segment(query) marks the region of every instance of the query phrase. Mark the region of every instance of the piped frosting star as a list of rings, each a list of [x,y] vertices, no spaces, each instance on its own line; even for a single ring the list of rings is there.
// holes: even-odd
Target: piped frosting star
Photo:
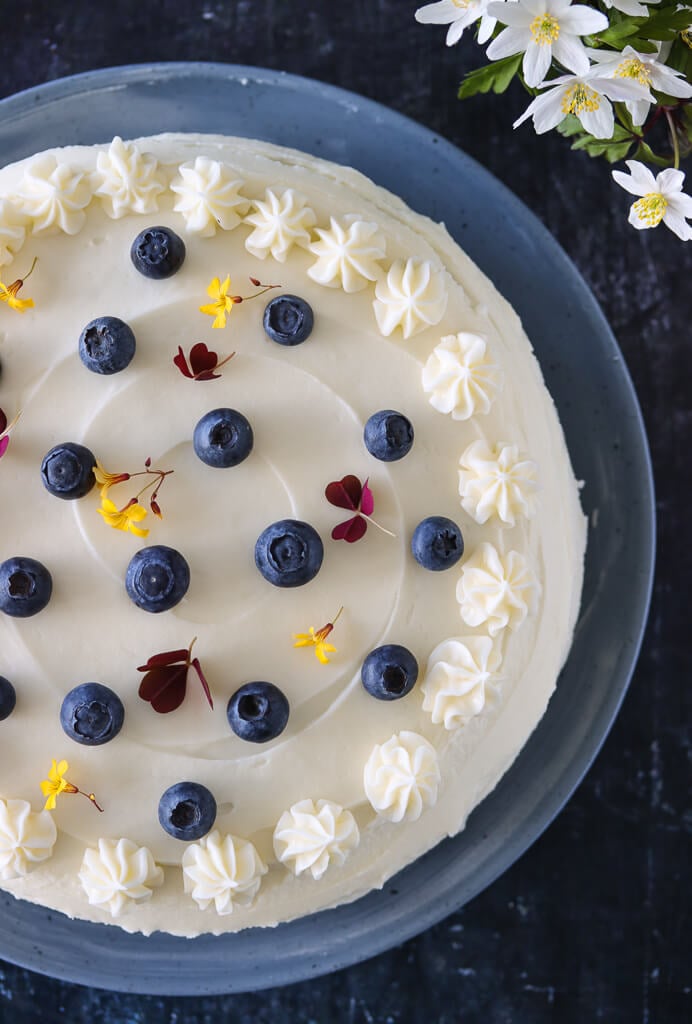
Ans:
[[[329,287],[342,287],[345,292],[350,293],[359,291],[378,278],[381,272],[379,264],[386,254],[386,242],[377,224],[364,221],[353,215],[340,222],[331,216],[329,229],[316,229],[318,240],[308,247],[318,260],[308,270],[308,275],[319,284]]]
[[[95,195],[100,197],[106,214],[113,219],[119,219],[130,213],[149,214],[158,210],[158,197],[166,188],[166,181],[159,169],[157,159],[152,154],[142,154],[136,144],[123,142],[117,135],[106,150],[98,153],[96,171],[94,175]]]
[[[307,247],[311,239],[311,229],[317,221],[314,212],[307,204],[305,198],[290,188],[279,194],[267,188],[264,200],[255,200],[253,204],[254,209],[245,219],[245,223],[253,226],[254,230],[244,244],[250,253],[260,259],[264,259],[270,254],[278,261],[283,263],[294,245]]]
[[[392,265],[386,276],[378,281],[376,287],[376,297],[373,304],[376,318],[380,332],[386,337],[390,336],[397,328],[401,328],[404,340],[440,322],[446,310],[448,296],[444,273],[434,268],[430,261],[409,258],[406,262],[398,260]]]
[[[33,162],[26,171],[12,200],[19,213],[30,221],[35,234],[59,229],[69,235],[75,235],[80,231],[86,220],[86,209],[92,198],[92,190],[86,173],[56,160],[55,156],[45,154]]]
[[[219,226],[224,231],[233,230],[241,221],[241,214],[247,210],[250,201],[239,194],[244,182],[235,175],[231,168],[226,165],[203,156],[198,156],[193,163],[182,164],[179,168],[178,175],[172,182],[170,188],[178,196],[173,209],[184,216],[188,229],[204,237],[212,237]]]

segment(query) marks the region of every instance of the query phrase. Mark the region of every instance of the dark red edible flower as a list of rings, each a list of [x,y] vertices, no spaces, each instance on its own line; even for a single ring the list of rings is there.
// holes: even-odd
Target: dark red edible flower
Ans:
[[[188,668],[192,667],[196,672],[210,706],[213,710],[213,699],[198,658],[191,658],[191,651],[196,639],[195,637],[188,648],[159,653],[150,657],[145,665],[138,666],[137,671],[146,673],[140,684],[138,693],[141,698],[150,703],[156,712],[164,714],[177,709],[183,702],[186,692]]]
[[[188,357],[186,357],[182,347],[178,346],[178,354],[174,357],[173,361],[183,375],[189,379],[201,381],[208,381],[220,378],[221,374],[213,372],[219,369],[233,358],[235,351],[220,361],[217,353],[209,349],[205,343],[198,343],[192,346]]]
[[[347,509],[356,513],[353,517],[337,525],[332,531],[331,537],[336,540],[342,539],[349,543],[354,543],[363,537],[367,530],[367,522],[374,510],[374,500],[372,492],[368,485],[368,478],[362,485],[357,476],[348,474],[340,480],[329,483],[325,490],[325,496],[330,503],[337,507]]]

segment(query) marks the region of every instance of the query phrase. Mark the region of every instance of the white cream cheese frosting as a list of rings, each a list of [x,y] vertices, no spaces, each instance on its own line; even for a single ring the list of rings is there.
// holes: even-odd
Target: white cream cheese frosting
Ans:
[[[115,137],[107,151],[98,153],[96,172],[94,176],[94,193],[101,199],[105,212],[116,220],[130,213],[152,214],[158,209],[158,198],[166,188],[166,183],[159,172],[156,159],[149,155],[141,153],[137,146],[123,142],[121,138]]]
[[[22,800],[42,824],[45,846],[23,842],[15,822],[3,849],[49,850],[49,818],[58,831],[51,855],[1,883],[12,894],[87,920],[116,923],[127,930],[192,935],[274,924],[357,898],[465,824],[467,816],[507,769],[542,715],[568,651],[579,605],[585,526],[558,418],[518,318],[446,232],[352,170],[265,143],[220,137],[172,135],[124,142],[164,183],[155,214],[130,212],[114,220],[93,188],[98,162],[113,144],[52,151],[0,169],[0,239],[7,238],[0,278],[6,287],[36,267],[18,294],[35,302],[22,314],[0,300],[0,405],[9,419],[22,410],[0,465],[0,493],[5,495],[0,561],[21,553],[40,560],[53,574],[53,595],[47,607],[32,619],[0,618],[1,669],[17,689],[17,708],[2,724],[0,794],[7,806]],[[137,472],[149,456],[154,466],[173,471],[160,493],[164,519],[148,514],[146,540],[107,527],[99,513],[98,487],[77,502],[56,500],[41,485],[39,466],[49,447],[68,440],[87,446],[110,472]],[[310,523],[324,540],[324,564],[310,585],[286,591],[270,586],[256,571],[253,553],[258,534],[271,522],[288,516]],[[161,615],[148,615],[129,602],[122,582],[132,554],[148,544],[167,544],[183,553],[191,568],[191,587],[181,604]],[[460,457],[476,443],[509,446],[536,465],[541,490],[534,505],[523,474],[512,497],[485,518],[470,477],[460,496]],[[349,293],[337,274],[326,287],[309,274],[321,255],[311,250],[336,222],[345,229],[355,211],[386,243],[360,289]],[[61,729],[58,710],[67,691],[90,680],[115,689],[126,710],[121,733],[101,747],[76,745]],[[185,699],[177,711],[160,715],[138,695],[139,667],[157,652],[188,648],[192,639],[213,695],[213,710],[190,670]],[[280,686],[291,705],[286,731],[266,744],[249,744],[230,731],[225,704],[240,685],[261,678]],[[194,424],[212,408],[239,409],[252,424],[256,445],[244,463],[228,470],[209,469],[193,454]],[[211,832],[191,846],[165,833],[156,812],[163,791],[184,779],[202,783],[216,797],[217,817]],[[125,370],[107,377],[87,372],[77,356],[77,339],[87,322],[106,313],[127,321],[136,336],[136,356]],[[406,646],[417,659],[421,677],[409,694],[399,700],[376,700],[361,686],[360,669],[368,652],[387,642]],[[354,545],[330,539],[333,527],[351,514],[328,504],[324,487],[349,473],[369,480],[375,517],[394,537],[372,528]],[[167,281],[150,281],[134,271],[128,252],[137,233],[154,224],[165,224],[182,236],[188,253],[180,271]],[[466,552],[454,569],[429,573],[412,558],[409,541],[418,522],[430,515],[448,516],[462,529]],[[268,341],[262,323],[264,306],[278,291],[304,297],[315,313],[314,331],[304,344],[287,348]],[[318,818],[321,798],[340,810],[312,846],[318,876],[287,853],[279,822],[310,795]],[[365,421],[382,408],[402,411],[416,429],[413,449],[396,464],[375,460],[362,444]],[[224,331],[201,312],[211,280],[229,275],[232,295],[256,291],[249,278],[281,286],[264,297],[233,305]],[[200,341],[230,360],[212,382],[183,377],[172,358]],[[98,799],[102,814],[79,795],[61,792],[54,811],[44,812],[40,786],[53,760],[69,759],[69,781]],[[329,641],[336,649],[322,665],[311,648],[294,649],[294,635],[334,622]],[[455,358],[424,387],[425,368],[441,346]]]
[[[328,287],[341,287],[348,293],[359,291],[367,287],[368,283],[377,280],[381,272],[380,263],[386,255],[386,241],[380,232],[377,224],[364,222],[355,215],[350,215],[340,222],[332,216],[329,229],[315,228],[317,240],[308,247],[318,260],[308,269],[308,275],[318,283]]]
[[[33,812],[29,803],[23,800],[8,800],[0,799],[0,879],[7,880],[26,875],[33,866],[47,860],[52,854],[57,836],[57,830],[52,817],[47,811]]]
[[[231,914],[236,907],[248,907],[254,902],[267,869],[251,842],[231,835],[221,836],[217,829],[195,843],[188,844],[182,858],[184,892],[189,893],[200,909],[205,910],[213,904],[217,914],[224,916]]]
[[[511,526],[523,515],[530,519],[536,512],[539,486],[538,479],[538,467],[534,461],[520,454],[517,446],[503,443],[492,445],[485,440],[472,443],[460,456],[459,486],[462,508],[482,526],[492,516],[496,516],[504,523]]]
[[[351,812],[332,801],[322,799],[315,802],[307,799],[298,802],[281,816],[274,832],[273,841],[275,853],[280,862],[287,865],[297,876],[308,869],[315,880],[320,880],[331,863],[342,865],[350,852],[358,845],[360,838],[358,826]]]
[[[178,197],[174,205],[174,210],[183,214],[188,229],[204,237],[212,237],[216,232],[217,226],[226,232],[240,225],[243,213],[247,210],[248,202],[240,193],[244,183],[228,166],[200,155],[194,162],[182,165],[170,188]]]
[[[306,198],[291,188],[279,193],[268,187],[263,200],[256,199],[253,204],[253,211],[245,218],[246,223],[253,226],[254,230],[246,239],[245,244],[248,251],[259,259],[264,259],[269,255],[279,262],[284,263],[289,253],[294,246],[308,247],[311,239],[311,229],[316,221],[314,212],[307,204]]]
[[[501,660],[501,656],[490,636],[469,636],[462,638],[451,638],[442,642],[430,654],[424,681],[421,688],[424,695],[423,710],[428,711],[434,724],[441,724],[449,731],[467,724],[471,719],[482,712],[486,703],[486,689],[489,682],[496,676]]]
[[[96,849],[89,848],[85,850],[79,874],[80,880],[90,905],[106,910],[114,917],[118,917],[129,904],[151,899],[154,889],[163,883],[163,871],[154,861],[152,854],[146,847],[139,847],[129,839],[112,840],[100,838]]]

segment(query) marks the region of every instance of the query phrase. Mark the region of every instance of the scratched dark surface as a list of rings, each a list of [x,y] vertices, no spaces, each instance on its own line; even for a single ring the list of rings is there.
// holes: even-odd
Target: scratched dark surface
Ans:
[[[532,849],[484,894],[425,934],[368,962],[324,978],[264,993],[189,999],[118,995],[57,982],[10,965],[0,964],[0,1021],[18,1024],[53,1021],[170,1024],[228,1021],[246,1024],[399,1024],[592,1024],[684,1024],[692,1019],[692,971],[690,963],[690,633],[687,588],[692,566],[687,514],[692,436],[692,245],[681,244],[663,228],[638,234],[626,224],[627,196],[610,183],[606,166],[574,153],[555,134],[538,139],[528,126],[514,133],[510,125],[527,101],[518,88],[505,97],[481,97],[462,105],[454,97],[461,69],[481,64],[481,53],[470,39],[452,51],[443,46],[444,30],[416,25],[410,0],[292,0],[225,0],[219,2],[124,0],[109,4],[85,0],[32,0],[27,4],[0,3],[0,96],[65,75],[116,64],[179,60],[229,61],[285,69],[353,89],[413,117],[465,149],[519,195],[557,237],[594,290],[618,338],[638,390],[651,440],[658,494],[659,560],[652,612],[640,662],[623,709],[595,765],[564,811]]]

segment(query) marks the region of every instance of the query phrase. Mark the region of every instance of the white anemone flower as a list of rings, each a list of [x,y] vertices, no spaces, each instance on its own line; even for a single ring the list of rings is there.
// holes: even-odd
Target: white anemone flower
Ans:
[[[658,59],[656,54],[643,54],[628,46],[621,52],[597,49],[588,49],[587,53],[602,75],[620,79],[637,81],[667,95],[683,98],[692,98],[692,87],[681,72],[667,66]],[[646,119],[653,98],[649,99],[642,98],[625,101],[627,108],[636,126],[642,125]]]
[[[582,75],[565,75],[543,83],[540,87],[546,90],[534,99],[521,117],[514,122],[514,129],[532,116],[536,134],[541,134],[554,128],[569,114],[576,115],[586,132],[597,138],[612,139],[614,128],[614,114],[610,100],[623,101],[646,98],[653,103],[653,98],[644,85],[634,80],[608,78],[595,68]]]
[[[542,83],[553,59],[577,74],[584,75],[589,69],[589,60],[585,47],[580,37],[606,29],[609,22],[605,14],[583,5],[572,6],[572,0],[517,0],[517,2],[490,3],[488,13],[507,26],[489,45],[486,56],[495,61],[524,51],[523,71],[527,86],[536,87]]]
[[[614,8],[622,12],[631,16],[648,16],[648,5],[658,4],[661,0],[647,0],[646,4],[638,2],[638,0],[603,0],[604,5],[608,8]]]
[[[687,219],[692,218],[692,196],[682,192],[686,175],[678,169],[668,168],[655,175],[641,162],[629,159],[626,163],[630,174],[615,169],[612,173],[614,180],[624,189],[633,195],[641,197],[631,206],[628,221],[639,230],[655,227],[662,222],[682,240],[687,241],[692,239],[692,225],[687,223]]]
[[[465,29],[480,19],[478,39],[479,43],[484,43],[491,37],[497,23],[497,18],[487,15],[487,8],[491,0],[438,0],[438,2],[428,4],[416,10],[415,17],[418,22],[424,24],[449,24],[446,40],[447,46],[451,46],[459,41]]]

